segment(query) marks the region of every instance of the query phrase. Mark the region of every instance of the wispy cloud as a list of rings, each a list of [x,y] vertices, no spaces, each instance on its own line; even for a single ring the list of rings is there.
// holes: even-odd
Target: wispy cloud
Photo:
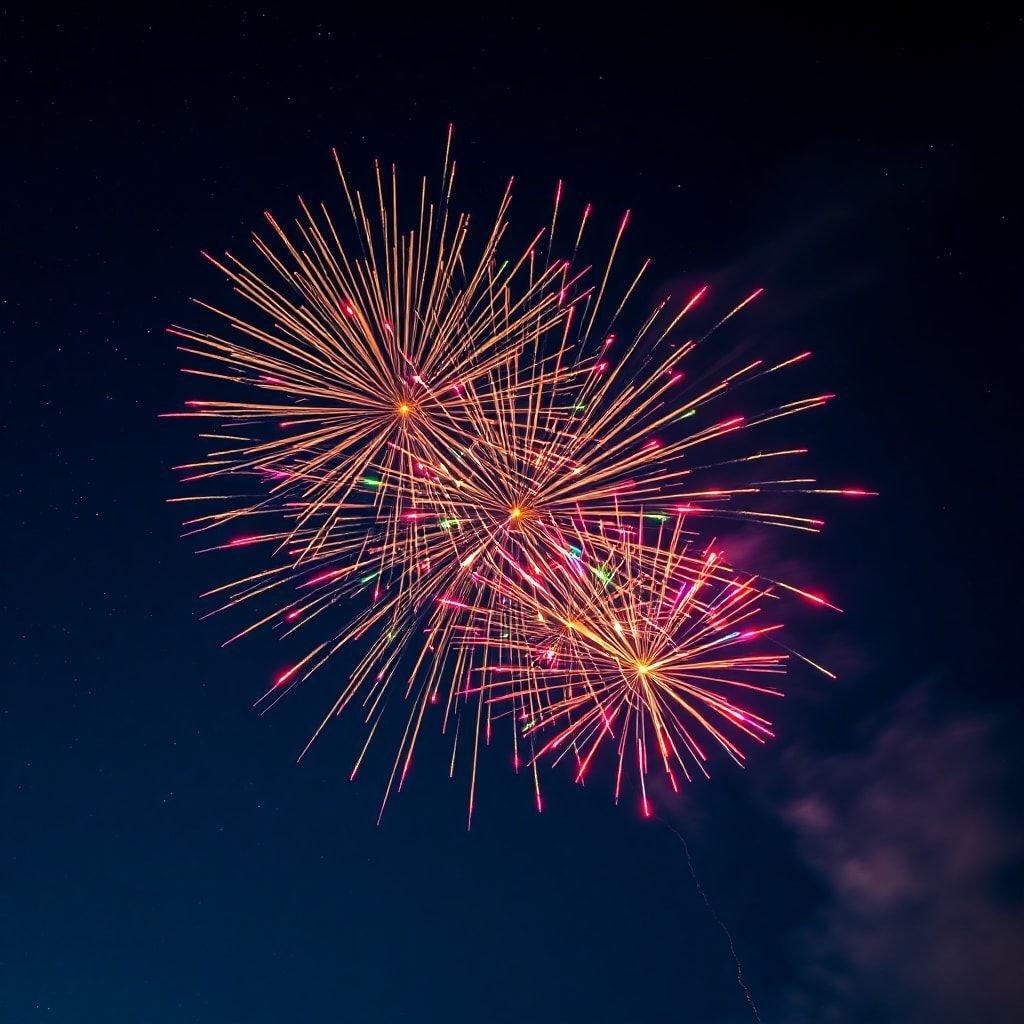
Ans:
[[[1019,884],[1024,842],[1020,830],[1009,820],[1007,764],[1001,727],[996,719],[938,711],[933,687],[921,684],[896,706],[883,728],[857,750],[834,756],[790,755],[795,788],[781,812],[796,831],[803,856],[825,885],[827,900],[801,936],[803,976],[788,997],[787,1018],[793,1024],[860,1021],[949,1022],[1024,1020],[1024,905]]]

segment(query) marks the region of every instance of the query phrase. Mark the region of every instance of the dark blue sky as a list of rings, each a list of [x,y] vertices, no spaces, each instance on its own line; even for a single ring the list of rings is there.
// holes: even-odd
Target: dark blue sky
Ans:
[[[594,788],[551,776],[543,817],[498,753],[486,763],[474,831],[464,832],[464,792],[424,748],[410,786],[376,829],[380,776],[346,782],[356,729],[338,725],[299,767],[293,760],[331,695],[310,687],[261,718],[249,707],[286,653],[268,639],[222,652],[226,623],[197,622],[197,595],[225,571],[179,541],[171,466],[195,454],[187,429],[156,417],[190,396],[165,325],[192,317],[187,298],[221,289],[198,250],[240,249],[265,208],[287,217],[298,193],[339,202],[328,153],[336,145],[357,170],[378,156],[412,172],[433,171],[447,122],[455,121],[462,204],[488,212],[506,175],[517,174],[523,216],[540,218],[559,176],[610,220],[630,206],[638,251],[655,258],[654,289],[700,280],[725,297],[768,289],[731,343],[815,349],[809,380],[842,399],[801,433],[833,476],[880,490],[878,501],[835,509],[824,537],[796,546],[772,542],[765,557],[826,580],[846,615],[799,625],[842,675],[835,685],[797,671],[775,719],[781,736],[741,772],[725,764],[671,807],[718,913],[729,925],[766,1022],[1010,1021],[1024,1012],[1021,976],[1020,670],[1015,660],[1019,455],[1010,444],[1019,405],[1021,199],[1019,20],[838,21],[657,17],[632,8],[607,16],[404,14],[385,7],[318,17],[293,10],[122,17],[0,14],[3,137],[0,290],[6,454],[4,629],[8,668],[0,692],[0,1020],[11,1021],[267,1024],[280,1021],[736,1022],[750,1019],[724,940],[697,895],[676,837]]]

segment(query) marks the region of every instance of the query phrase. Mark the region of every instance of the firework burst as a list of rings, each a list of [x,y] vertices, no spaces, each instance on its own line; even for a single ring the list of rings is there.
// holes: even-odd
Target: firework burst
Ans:
[[[736,702],[737,696],[775,693],[757,678],[782,672],[789,650],[752,623],[781,590],[824,604],[817,596],[732,569],[695,525],[715,516],[815,532],[823,521],[780,509],[777,494],[866,492],[821,487],[807,476],[765,477],[761,465],[802,456],[805,448],[754,448],[755,428],[825,405],[828,394],[735,410],[752,384],[801,362],[809,352],[772,363],[749,359],[710,376],[691,366],[702,343],[761,294],[755,291],[699,335],[688,327],[706,287],[675,304],[668,297],[637,316],[632,310],[649,261],[619,282],[617,262],[629,215],[619,223],[607,257],[596,271],[579,260],[592,211],[585,207],[558,253],[564,197],[559,183],[550,222],[507,256],[510,188],[502,195],[493,224],[471,256],[469,219],[451,206],[455,167],[446,148],[438,194],[423,180],[410,224],[400,218],[397,175],[376,170],[370,201],[338,169],[352,225],[346,242],[326,206],[307,206],[287,231],[269,213],[270,241],[254,236],[261,272],[231,256],[211,261],[233,284],[237,310],[199,303],[230,327],[222,335],[172,327],[196,365],[185,371],[235,395],[190,402],[182,415],[210,425],[206,458],[182,467],[187,481],[225,492],[179,499],[210,501],[213,509],[187,520],[189,533],[243,529],[211,548],[259,547],[269,554],[263,568],[211,590],[219,611],[256,601],[268,608],[231,639],[268,625],[284,635],[319,630],[321,638],[276,679],[263,699],[267,707],[319,671],[346,645],[359,644],[356,662],[313,740],[333,716],[356,706],[368,727],[353,777],[397,690],[407,715],[384,798],[404,784],[424,722],[435,704],[451,741],[450,772],[469,747],[471,815],[480,749],[502,716],[513,718],[514,763],[530,765],[540,807],[539,762],[571,758],[581,779],[602,747],[617,751],[616,798],[633,768],[648,811],[647,774],[658,764],[673,787],[706,764],[708,738],[741,762],[740,738],[764,739],[769,722]]]
[[[498,552],[505,566],[487,584],[500,600],[467,609],[469,625],[462,643],[477,652],[482,691],[493,706],[510,705],[522,735],[531,741],[532,759],[570,760],[576,780],[582,782],[600,748],[610,744],[616,751],[615,799],[621,796],[625,771],[631,768],[639,784],[644,812],[650,814],[646,780],[653,766],[662,771],[673,789],[695,769],[706,774],[708,739],[741,764],[745,758],[736,737],[762,742],[771,733],[769,721],[740,701],[782,693],[762,680],[784,672],[787,655],[769,642],[781,625],[764,622],[765,605],[777,604],[770,583],[728,567],[717,550],[698,547],[680,517],[674,523],[615,529],[614,544],[594,544],[592,536],[580,533],[552,548],[561,554],[524,572],[514,553]]]
[[[180,349],[207,365],[185,371],[245,392],[238,400],[193,400],[184,416],[216,422],[220,430],[203,436],[221,444],[202,461],[185,467],[188,481],[248,477],[265,486],[265,498],[197,519],[191,524],[201,530],[252,515],[286,509],[292,522],[288,535],[311,559],[329,539],[357,486],[377,488],[380,507],[384,472],[391,482],[414,480],[413,464],[441,450],[468,430],[462,411],[464,389],[543,335],[563,318],[554,281],[558,266],[536,274],[530,247],[512,258],[499,261],[499,247],[506,230],[510,188],[501,200],[493,226],[474,260],[468,253],[469,217],[449,208],[455,168],[446,151],[440,196],[430,200],[426,178],[421,185],[415,226],[400,234],[397,176],[392,169],[388,188],[377,165],[375,203],[368,204],[359,190],[351,190],[339,160],[338,170],[351,216],[354,240],[346,246],[326,205],[314,211],[303,201],[291,235],[268,213],[274,245],[255,234],[252,241],[266,268],[266,277],[232,255],[210,261],[227,276],[243,306],[241,313],[198,302],[231,326],[228,336],[176,327],[169,329],[185,341]],[[396,500],[407,498],[409,488],[404,485]]]

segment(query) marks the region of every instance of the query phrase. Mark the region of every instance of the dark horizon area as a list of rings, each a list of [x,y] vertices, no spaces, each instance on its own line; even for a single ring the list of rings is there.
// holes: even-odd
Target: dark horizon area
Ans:
[[[4,615],[9,671],[0,695],[0,1021],[268,1024],[279,1021],[723,1024],[752,1020],[726,940],[696,887],[673,827],[687,838],[702,886],[731,935],[763,1021],[784,1024],[1011,1022],[1024,1016],[1024,853],[1016,550],[1020,475],[1014,443],[1020,358],[1022,19],[975,16],[871,19],[562,14],[365,10],[313,15],[296,8],[69,14],[0,10],[0,80],[5,98],[0,305],[8,450]],[[515,231],[543,227],[559,179],[573,204],[594,203],[594,231],[608,240],[629,208],[628,259],[653,258],[643,301],[708,283],[713,312],[724,313],[759,286],[766,294],[713,343],[750,351],[814,351],[797,390],[838,392],[831,407],[785,429],[824,481],[879,491],[870,501],[813,504],[829,523],[821,537],[765,537],[755,558],[827,591],[845,613],[800,616],[801,645],[838,670],[836,682],[795,666],[771,715],[778,733],[741,771],[725,759],[646,822],[632,800],[615,807],[605,777],[580,788],[561,770],[547,772],[543,815],[501,745],[484,758],[473,830],[465,832],[466,778],[447,779],[446,745],[428,735],[406,789],[375,825],[390,752],[382,749],[354,784],[347,777],[362,734],[354,720],[333,725],[300,765],[294,760],[338,691],[327,676],[261,716],[252,706],[289,653],[270,635],[220,649],[245,619],[201,621],[200,593],[228,578],[229,564],[181,539],[176,466],[199,451],[189,424],[159,418],[195,395],[167,325],[210,326],[189,299],[222,300],[227,288],[199,251],[245,253],[266,209],[288,220],[302,197],[343,208],[330,149],[366,184],[375,158],[397,166],[406,186],[439,170],[448,123],[455,124],[456,202],[484,226],[513,174]]]

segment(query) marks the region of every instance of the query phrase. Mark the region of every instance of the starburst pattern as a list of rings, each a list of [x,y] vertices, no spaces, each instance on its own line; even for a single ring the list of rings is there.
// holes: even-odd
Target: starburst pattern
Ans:
[[[638,294],[650,261],[623,276],[618,265],[629,214],[620,221],[607,257],[596,271],[580,260],[592,208],[585,206],[559,254],[564,201],[560,182],[549,223],[517,249],[509,241],[510,183],[491,226],[474,244],[467,215],[454,210],[450,134],[438,193],[422,180],[410,222],[400,215],[397,174],[376,168],[370,200],[338,169],[351,225],[346,236],[326,206],[307,206],[287,231],[269,213],[270,241],[253,236],[262,271],[229,255],[212,261],[234,286],[232,308],[199,303],[229,327],[222,334],[172,327],[195,364],[186,370],[230,396],[192,401],[181,415],[207,424],[208,455],[181,468],[187,481],[208,491],[178,500],[210,502],[210,509],[187,520],[190,534],[244,530],[209,546],[218,549],[257,546],[267,554],[263,567],[210,591],[219,611],[255,603],[264,608],[232,640],[261,627],[321,637],[275,681],[263,699],[267,706],[330,664],[343,646],[357,652],[354,665],[313,740],[333,716],[357,706],[368,728],[353,777],[384,717],[400,702],[407,712],[385,797],[403,786],[421,730],[434,706],[452,743],[450,772],[468,745],[472,815],[480,750],[501,718],[509,718],[516,766],[530,765],[540,807],[539,762],[571,758],[581,780],[603,746],[616,749],[616,798],[631,770],[649,811],[647,776],[657,762],[673,787],[706,765],[708,739],[741,762],[740,739],[764,740],[770,724],[736,697],[778,692],[758,679],[781,673],[791,652],[769,627],[752,625],[783,594],[829,603],[802,589],[732,568],[700,524],[728,519],[815,532],[823,521],[781,507],[780,495],[868,493],[820,486],[806,475],[766,475],[761,467],[800,458],[805,448],[755,448],[759,427],[824,406],[830,394],[761,403],[776,375],[808,358],[805,351],[775,362],[747,358],[713,374],[694,363],[714,334],[760,295],[757,290],[700,333],[689,327],[708,288],[675,302],[668,296],[637,316]]]

